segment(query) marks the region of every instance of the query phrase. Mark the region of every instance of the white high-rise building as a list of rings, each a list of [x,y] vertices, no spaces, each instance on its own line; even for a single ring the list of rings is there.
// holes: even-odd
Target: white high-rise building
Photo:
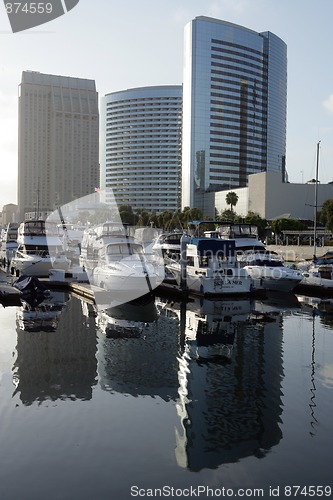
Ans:
[[[182,207],[189,206],[201,209],[206,216],[215,216],[215,192],[246,186],[248,175],[264,171],[279,172],[282,180],[286,180],[285,160],[286,146],[287,74],[287,45],[275,35],[269,32],[258,33],[247,28],[221,20],[204,17],[197,17],[185,26],[183,93],[182,177]]]
[[[62,205],[93,192],[100,182],[99,167],[99,122],[98,99],[94,80],[44,74],[37,72],[23,71],[19,94],[19,140],[18,163],[18,205],[21,220],[28,212],[43,213],[53,211],[58,205]]]
[[[160,213],[165,210],[173,211],[181,207],[181,126],[182,104],[182,86],[175,85],[171,86],[163,86],[135,88],[111,93],[106,95],[102,100],[101,141],[102,147],[101,156],[101,184],[103,188],[112,188],[116,200],[119,205],[130,205],[134,211],[140,209],[146,209],[150,212]]]

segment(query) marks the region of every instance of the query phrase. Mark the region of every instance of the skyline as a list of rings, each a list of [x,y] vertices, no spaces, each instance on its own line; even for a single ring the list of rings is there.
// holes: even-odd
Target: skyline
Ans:
[[[4,204],[17,203],[17,133],[18,87],[21,80],[22,71],[29,70],[58,75],[85,78],[95,80],[100,102],[105,94],[118,91],[145,86],[182,84],[183,46],[184,26],[197,16],[207,16],[241,25],[257,32],[271,31],[287,44],[288,70],[287,144],[286,165],[290,182],[305,182],[315,176],[317,141],[321,141],[319,181],[326,183],[333,180],[332,164],[333,152],[333,68],[330,62],[331,33],[330,22],[333,6],[329,0],[320,0],[314,5],[308,0],[281,1],[277,4],[276,0],[218,0],[207,2],[200,0],[184,0],[180,6],[178,0],[171,0],[157,4],[150,0],[130,0],[120,5],[114,5],[108,0],[98,0],[98,6],[89,0],[81,0],[74,10],[47,24],[24,32],[13,34],[4,8],[0,9],[1,77],[0,92],[0,148],[2,181],[0,187],[0,210]]]

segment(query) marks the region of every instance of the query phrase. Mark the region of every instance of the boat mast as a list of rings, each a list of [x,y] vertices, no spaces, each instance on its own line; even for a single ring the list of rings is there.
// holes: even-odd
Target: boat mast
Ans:
[[[40,201],[39,196],[40,192],[39,183],[39,176],[38,178],[37,190],[36,205],[35,214],[35,218],[37,221],[40,217]]]
[[[318,197],[318,180],[319,160],[320,141],[321,142],[320,140],[317,144],[316,165],[316,169],[315,188],[315,192],[314,213],[314,259],[316,256],[316,250],[317,230],[317,217]]]

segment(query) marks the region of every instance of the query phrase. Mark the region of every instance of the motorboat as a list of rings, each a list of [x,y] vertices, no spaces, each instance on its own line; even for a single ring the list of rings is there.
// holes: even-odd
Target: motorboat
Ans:
[[[211,223],[215,223],[216,229],[204,232],[205,237],[210,237],[235,240],[236,251],[238,255],[246,251],[260,251],[265,250],[265,246],[263,242],[259,240],[258,227],[253,224],[218,221],[203,221],[201,222],[206,224]],[[188,224],[199,225],[200,221],[194,221]]]
[[[70,259],[72,266],[77,264],[78,266],[81,250],[81,244],[85,228],[77,224],[70,223],[57,224],[59,235],[62,241],[64,251],[66,252],[66,256]]]
[[[181,231],[175,231],[173,232],[167,232],[160,234],[157,238],[154,243],[153,248],[161,251],[163,257],[168,264],[170,258],[175,260],[180,257],[180,246],[181,238],[185,232]]]
[[[152,292],[155,288],[161,284],[164,278],[163,268],[156,266],[146,258],[142,244],[129,241],[123,241],[121,239],[109,243],[98,251],[96,265],[90,273],[90,282],[112,293],[112,298],[121,302],[127,302],[136,298]]]
[[[219,237],[223,239],[231,239],[235,240],[237,258],[242,268],[246,270],[253,279],[255,290],[291,291],[302,281],[303,277],[301,272],[285,265],[281,257],[275,252],[271,252],[267,250],[263,242],[259,240],[258,227],[253,224],[226,222],[221,223],[216,221],[218,225],[215,231],[206,231],[204,234],[208,237]]]
[[[219,238],[195,237],[189,237],[183,236],[181,244],[181,257],[180,261],[174,261],[167,265],[168,270],[173,274],[178,285],[182,288],[194,293],[202,295],[216,295],[247,294],[251,292],[253,287],[253,280],[245,270],[239,266],[236,257],[236,246],[234,240],[226,240]]]
[[[180,260],[181,246],[181,239],[184,234],[184,231],[174,231],[172,232],[165,232],[160,234],[155,240],[152,246],[152,250],[159,253],[163,261],[165,268],[165,281],[169,281],[174,279],[173,274],[168,270],[168,266],[171,262]]]
[[[333,293],[333,264],[329,263],[325,264],[318,263],[315,261],[313,261],[308,268],[302,271],[302,275],[303,279],[300,283],[299,290],[300,290],[318,293]]]
[[[129,244],[134,242],[134,237],[131,233],[130,227],[119,222],[114,222],[108,221],[97,225],[87,227],[83,233],[82,238],[79,262],[80,266],[81,266],[88,270],[93,270],[97,265],[99,257],[99,250],[105,248],[106,245],[115,241],[122,243]]]
[[[300,284],[303,278],[302,274],[298,269],[294,269],[285,265],[280,257],[276,252],[262,251],[246,251],[237,256],[240,264],[254,280],[254,288],[257,290],[267,290],[285,292],[291,292],[296,286]]]
[[[6,227],[2,229],[1,234],[0,260],[0,264],[4,269],[8,269],[10,265],[10,262],[12,258],[14,253],[18,246],[17,240],[18,232],[18,228],[19,224],[14,222],[9,222]]]
[[[136,240],[131,231],[131,227],[119,223],[107,222],[89,229],[83,235],[80,259],[80,264],[86,271],[91,284],[105,290],[109,295],[97,300],[109,307],[116,304],[130,301],[152,292],[164,280],[164,268],[158,260],[154,261],[151,257],[147,255],[142,244]]]
[[[49,273],[50,269],[54,268],[67,270],[70,263],[63,250],[61,239],[59,237],[56,225],[50,223],[46,224],[45,220],[29,220],[19,224],[17,239],[18,246],[12,257],[10,265],[10,272],[17,277],[24,275],[42,277],[47,277]]]

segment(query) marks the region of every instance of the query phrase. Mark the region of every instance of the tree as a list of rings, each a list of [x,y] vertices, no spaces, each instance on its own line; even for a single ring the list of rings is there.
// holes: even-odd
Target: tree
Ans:
[[[121,220],[123,224],[126,223],[131,225],[135,225],[135,215],[131,206],[129,205],[120,205],[119,208],[119,213]]]
[[[281,218],[279,218],[272,221],[271,225],[274,232],[275,233],[279,235],[280,234],[285,230],[292,230],[296,231],[301,230],[305,230],[306,228],[306,224],[305,224],[301,221],[293,219]]]
[[[202,220],[203,218],[203,214],[201,210],[197,208],[193,207],[194,208],[187,207],[186,206],[180,214],[180,219],[182,223],[183,227],[187,227],[188,223],[189,222],[195,220]]]
[[[327,199],[323,204],[321,209],[318,214],[318,219],[322,224],[326,226],[326,228],[332,231],[333,231],[333,199]]]
[[[137,220],[137,225],[142,226],[148,226],[150,225],[151,213],[149,212],[145,209],[139,209],[141,210],[137,210],[138,219]]]
[[[234,192],[232,191],[228,193],[227,194],[225,199],[227,204],[231,206],[230,207],[231,213],[233,213],[233,207],[237,205],[238,199],[238,195]]]
[[[216,220],[224,221],[241,222],[242,222],[242,220],[241,216],[235,215],[237,214],[230,209],[228,208],[224,210],[216,217]]]

